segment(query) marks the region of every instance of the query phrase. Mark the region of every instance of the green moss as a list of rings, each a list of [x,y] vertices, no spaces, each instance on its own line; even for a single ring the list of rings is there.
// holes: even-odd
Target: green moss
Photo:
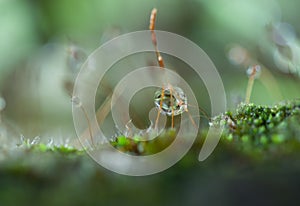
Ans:
[[[119,136],[121,137],[118,137],[116,141],[117,145],[118,146],[122,146],[120,147],[127,146],[131,143],[130,142],[128,138],[124,136]]]
[[[227,111],[226,113],[214,118],[211,124],[223,124],[225,127],[221,142],[230,143],[236,149],[241,149],[255,156],[254,153],[267,150],[278,151],[291,151],[287,148],[293,148],[296,144],[300,144],[300,102],[295,100],[295,101],[284,102],[273,106],[266,106],[251,104],[240,104],[235,111]],[[163,150],[165,148],[173,141],[176,136],[176,130],[169,129],[156,138],[150,141],[141,141],[141,136],[135,136],[132,138],[128,138],[123,135],[116,138],[111,144],[120,151],[137,155],[144,155],[153,154]],[[200,136],[206,136],[205,132]]]
[[[282,204],[286,203],[286,199],[294,201],[298,194],[300,163],[299,159],[300,147],[300,120],[299,103],[295,102],[284,105],[267,106],[247,105],[240,105],[236,111],[229,111],[215,118],[213,124],[223,124],[225,128],[222,139],[210,157],[202,163],[197,160],[202,143],[206,134],[206,130],[200,130],[199,137],[189,152],[177,164],[160,174],[140,178],[117,175],[100,167],[84,152],[64,145],[60,146],[39,143],[38,139],[30,140],[23,138],[21,145],[11,151],[3,151],[0,172],[0,199],[7,205],[30,205],[34,204],[41,205],[125,205],[130,205],[134,202],[140,203],[146,200],[151,201],[148,205],[153,205],[159,200],[166,200],[163,205],[169,204],[176,205],[182,200],[182,194],[187,194],[187,187],[192,195],[196,191],[209,197],[216,194],[224,194],[224,198],[237,197],[235,191],[245,190],[244,199],[249,194],[253,193],[253,189],[264,191],[262,199],[267,196],[275,202],[280,201],[283,193],[289,195]],[[138,155],[148,155],[162,150],[170,144],[176,136],[176,130],[167,130],[158,137],[150,141],[141,141],[141,136],[135,136],[131,138],[121,135],[110,143],[122,152]],[[280,180],[280,188],[274,196],[274,185],[278,184]],[[178,189],[174,195],[174,187]],[[189,195],[184,199],[189,199]],[[235,205],[231,203],[225,205]]]
[[[146,141],[142,140],[143,138],[142,136],[136,135],[131,138],[122,135],[118,137],[114,140],[110,142],[110,144],[120,151],[127,153],[129,153],[135,155],[147,155],[154,154],[161,151],[171,144],[174,139],[175,139],[176,135],[176,130],[174,129],[170,129],[163,131],[159,136],[151,140]],[[149,134],[147,135],[151,135],[153,134]]]
[[[63,145],[55,146],[50,146],[42,143],[39,143],[35,144],[27,145],[24,149],[29,152],[32,151],[43,153],[48,152],[59,153],[63,155],[76,154],[78,154],[79,155],[84,153],[84,151],[79,149]]]
[[[272,149],[277,146],[284,144],[286,147],[292,144],[299,144],[300,129],[300,102],[295,100],[295,101],[286,102],[272,106],[266,106],[251,104],[242,104],[234,111],[229,111],[215,118],[214,119],[213,124],[223,124],[225,127],[223,134],[223,141],[234,142],[237,147],[245,149],[246,148],[252,148],[251,150],[257,149],[259,150]]]
[[[84,151],[83,150],[79,150],[75,148],[71,147],[61,146],[55,146],[49,150],[63,154],[83,154]]]

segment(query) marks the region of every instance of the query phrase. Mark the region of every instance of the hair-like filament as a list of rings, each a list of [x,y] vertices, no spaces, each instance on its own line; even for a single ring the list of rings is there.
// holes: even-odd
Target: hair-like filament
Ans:
[[[252,91],[253,85],[257,71],[258,71],[259,65],[255,65],[251,67],[251,72],[249,78],[246,92],[245,103],[248,104],[249,104]]]
[[[152,43],[153,43],[157,59],[159,66],[163,69],[165,68],[165,64],[163,59],[158,49],[157,42],[157,40],[155,30],[155,25],[157,14],[157,10],[158,9],[154,8],[153,9],[150,16],[150,23],[149,28],[151,32]],[[173,95],[176,95],[176,92],[174,92],[173,86],[169,83],[167,79],[166,79],[168,87],[170,90],[171,107],[172,111],[171,118],[171,127],[174,128],[174,119],[175,113],[174,115]],[[160,109],[162,108],[163,104],[163,100],[165,96],[165,89],[163,85],[162,87],[162,91],[160,103]],[[185,108],[185,112],[187,112],[192,123],[195,127],[196,129],[197,127],[197,126],[194,121],[190,113],[189,113],[187,108]],[[155,124],[155,128],[157,128],[158,123],[160,116],[160,111],[158,111],[158,112]],[[179,97],[174,97],[177,98]]]

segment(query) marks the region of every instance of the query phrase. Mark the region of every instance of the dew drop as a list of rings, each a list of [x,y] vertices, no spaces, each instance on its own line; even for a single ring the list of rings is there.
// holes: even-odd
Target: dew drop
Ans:
[[[48,140],[47,147],[49,147],[53,146],[53,138],[51,138]]]
[[[187,98],[185,94],[181,88],[177,87],[168,87],[164,89],[164,95],[163,99],[162,96],[163,90],[161,89],[155,92],[155,97],[154,101],[156,108],[158,108],[162,114],[167,114],[165,115],[171,116],[173,111],[175,116],[181,114],[187,110]],[[161,100],[162,102],[162,106],[160,106]]]
[[[79,97],[75,96],[73,96],[71,100],[71,101],[75,107],[81,107],[82,105],[82,103]]]
[[[255,79],[258,79],[260,77],[261,73],[261,69],[260,65],[253,65],[255,66],[250,66],[247,70],[246,72],[249,78],[254,73],[255,73],[254,76]]]
[[[40,138],[41,137],[37,136],[31,141],[31,145],[34,145],[39,143],[40,142]]]

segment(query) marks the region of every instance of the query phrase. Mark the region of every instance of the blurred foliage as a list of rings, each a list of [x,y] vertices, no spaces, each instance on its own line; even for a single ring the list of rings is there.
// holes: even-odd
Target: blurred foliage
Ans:
[[[121,1],[101,0],[91,0],[76,2],[69,0],[40,1],[32,0],[1,0],[0,20],[2,27],[0,34],[0,93],[6,100],[7,106],[4,112],[8,118],[12,119],[26,134],[34,136],[40,132],[49,131],[63,124],[67,128],[72,127],[70,103],[70,87],[81,65],[89,54],[103,43],[116,36],[129,32],[148,29],[150,11],[154,7],[158,8],[156,29],[173,32],[188,38],[197,44],[209,55],[221,75],[227,94],[228,107],[233,108],[243,99],[247,82],[246,70],[250,65],[259,64],[265,72],[254,85],[252,103],[268,104],[285,99],[297,98],[299,94],[299,78],[297,74],[299,67],[298,55],[300,51],[298,36],[299,29],[296,9],[300,3],[295,1],[287,3],[281,0],[228,1],[224,0],[208,1],[194,0],[180,1],[166,0],[168,1],[147,0],[142,3],[136,0]],[[198,90],[197,98],[202,107],[208,111],[211,108],[206,89],[201,81],[192,74],[187,73],[187,81]],[[166,57],[167,67],[176,67],[179,72],[185,69],[183,64]],[[155,61],[154,56],[144,60],[143,66]],[[132,62],[140,62],[141,58],[137,56],[129,60]],[[32,131],[32,124],[36,125]]]
[[[18,61],[27,54],[33,51],[33,50],[37,45],[37,38],[38,36],[35,29],[34,18],[31,13],[32,9],[29,4],[28,4],[23,1],[18,1],[16,0],[10,1],[5,0],[0,2],[0,23],[1,27],[0,38],[0,82],[3,81],[3,73],[8,69],[15,66]]]

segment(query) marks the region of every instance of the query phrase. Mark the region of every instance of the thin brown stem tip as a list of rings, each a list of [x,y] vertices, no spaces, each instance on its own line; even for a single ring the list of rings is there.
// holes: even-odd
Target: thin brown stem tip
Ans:
[[[150,23],[149,28],[150,30],[154,30],[155,26],[155,22],[157,13],[157,9],[155,8],[153,8],[151,14],[150,19]]]

